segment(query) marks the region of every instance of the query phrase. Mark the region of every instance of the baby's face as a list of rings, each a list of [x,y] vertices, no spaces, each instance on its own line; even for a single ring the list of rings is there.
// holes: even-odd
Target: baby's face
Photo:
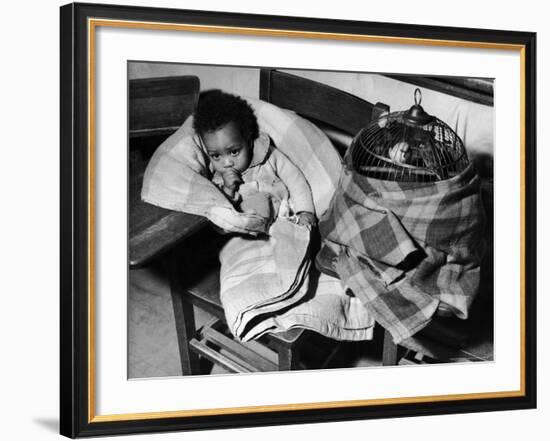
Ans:
[[[240,172],[242,172],[247,169],[251,161],[251,148],[246,140],[242,138],[240,132],[233,121],[226,125],[216,131],[203,134],[202,138],[207,152],[212,162],[214,169],[221,173],[232,168]]]

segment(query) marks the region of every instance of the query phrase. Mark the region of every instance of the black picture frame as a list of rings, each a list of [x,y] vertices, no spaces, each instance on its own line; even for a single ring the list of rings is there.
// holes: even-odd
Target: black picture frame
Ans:
[[[169,9],[74,3],[60,8],[60,98],[61,118],[60,129],[61,151],[60,158],[61,202],[60,207],[61,255],[60,286],[60,431],[63,436],[75,437],[271,425],[441,414],[536,408],[536,33],[524,32],[336,20]],[[105,420],[95,418],[89,396],[90,379],[89,314],[89,215],[88,110],[88,18],[114,19],[125,21],[145,21],[151,23],[182,23],[209,26],[224,26],[309,32],[452,41],[478,42],[507,45],[518,45],[524,56],[524,151],[525,157],[524,184],[524,237],[525,249],[523,274],[525,298],[524,337],[524,386],[522,395],[477,399],[360,406],[240,413],[200,416]]]

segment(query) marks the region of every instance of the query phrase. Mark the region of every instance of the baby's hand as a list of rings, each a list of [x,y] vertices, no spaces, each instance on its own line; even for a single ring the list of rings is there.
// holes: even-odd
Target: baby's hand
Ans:
[[[229,190],[229,192],[234,193],[242,182],[242,179],[240,174],[237,170],[233,168],[229,168],[222,173],[223,180],[225,189]]]
[[[304,225],[315,226],[316,224],[316,219],[314,214],[310,212],[304,211],[303,212],[297,213],[298,219],[298,224],[300,225]]]

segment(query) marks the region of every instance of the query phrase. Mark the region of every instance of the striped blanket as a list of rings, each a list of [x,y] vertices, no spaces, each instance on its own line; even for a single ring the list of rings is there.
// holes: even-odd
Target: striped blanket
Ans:
[[[335,270],[342,280],[367,307],[377,321],[392,334],[394,341],[398,342],[413,335],[428,324],[441,302],[459,318],[466,319],[472,302],[479,286],[480,264],[484,249],[482,233],[485,219],[480,196],[480,180],[471,164],[461,175],[445,181],[421,184],[384,181],[361,176],[344,169],[341,176],[339,187],[319,225],[324,245],[337,255],[334,264]]]
[[[281,332],[296,328],[307,328],[337,340],[364,340],[372,338],[373,318],[357,298],[347,295],[339,279],[316,273],[311,263],[310,248],[310,229],[280,217],[270,226],[266,226],[261,217],[237,212],[211,181],[212,170],[193,130],[191,117],[157,149],[146,169],[142,191],[142,200],[169,209],[205,216],[223,230],[234,233],[221,250],[220,294],[229,328],[238,339],[247,340],[258,338],[267,332]],[[311,187],[316,213],[320,214],[327,210],[342,168],[341,159],[324,133],[308,121],[291,112],[258,100],[247,99],[254,109],[261,131],[268,134],[276,145],[303,173]]]

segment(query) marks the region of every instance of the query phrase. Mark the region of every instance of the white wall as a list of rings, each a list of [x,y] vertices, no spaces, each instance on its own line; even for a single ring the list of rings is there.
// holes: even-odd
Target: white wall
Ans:
[[[58,77],[58,7],[65,2],[57,0],[30,0],[21,2],[8,2],[3,8],[1,33],[2,49],[1,90],[2,154],[0,184],[2,198],[1,235],[2,307],[0,311],[1,359],[0,368],[0,404],[3,417],[0,432],[5,440],[57,440],[58,394],[58,271],[59,220],[58,103],[59,98]],[[544,2],[525,0],[521,2],[484,2],[469,0],[444,4],[439,0],[424,1],[360,2],[353,0],[340,0],[336,2],[314,2],[291,0],[278,0],[274,2],[207,0],[119,0],[125,4],[287,15],[521,30],[538,32],[538,66],[539,117],[538,131],[539,225],[545,225],[550,220],[547,199],[550,189],[550,179],[545,167],[550,167],[550,136],[545,122],[550,120],[548,82],[550,75],[550,31]],[[349,422],[220,431],[131,436],[119,438],[125,440],[263,440],[392,440],[396,439],[462,441],[466,439],[487,439],[502,440],[543,439],[548,432],[550,416],[548,372],[550,368],[548,341],[550,322],[547,318],[549,285],[547,251],[550,246],[548,228],[541,227],[538,234],[539,270],[539,339],[539,408],[534,410]],[[96,3],[112,3],[116,0],[95,0]]]

